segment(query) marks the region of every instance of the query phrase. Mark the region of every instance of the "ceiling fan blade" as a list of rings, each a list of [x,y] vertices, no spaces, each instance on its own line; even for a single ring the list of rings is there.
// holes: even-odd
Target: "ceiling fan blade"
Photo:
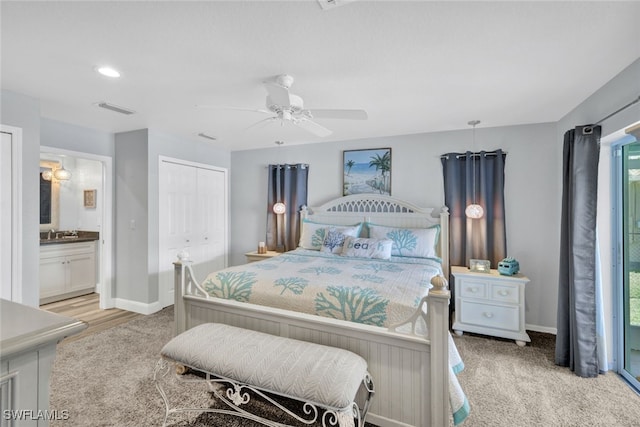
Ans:
[[[255,109],[240,107],[223,106],[201,105],[196,105],[197,108],[209,109],[224,110],[235,110],[244,111],[257,112],[269,114],[273,114],[271,112],[263,109]]]
[[[311,110],[306,110],[312,118],[326,118],[341,119],[362,120],[366,120],[368,117],[366,110],[344,109],[313,109]]]
[[[286,108],[291,105],[291,101],[289,91],[287,88],[280,85],[274,82],[269,81],[265,81],[264,83],[272,103]]]
[[[244,129],[247,130],[248,130],[252,128],[259,127],[264,125],[275,120],[278,120],[278,117],[271,117],[264,119],[257,122],[253,124],[246,128]]]
[[[321,137],[325,137],[330,135],[334,132],[308,119],[303,118],[301,119],[292,121],[294,124],[314,134]]]

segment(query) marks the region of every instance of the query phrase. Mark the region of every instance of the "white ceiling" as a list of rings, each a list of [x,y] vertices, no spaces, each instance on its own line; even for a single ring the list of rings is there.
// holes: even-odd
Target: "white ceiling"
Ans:
[[[101,2],[1,2],[1,87],[39,99],[42,116],[108,132],[151,128],[180,137],[204,141],[229,150],[271,147],[276,139],[293,144],[428,132],[468,128],[467,121],[479,118],[485,127],[557,121],[640,56],[640,2],[563,2],[355,1],[324,12],[316,0],[297,1]],[[261,81],[286,72],[295,78],[291,91],[304,99],[306,108],[366,109],[370,119],[363,121],[326,119],[316,120],[334,133],[322,139],[290,124],[245,129],[268,115],[252,111],[196,109],[197,103],[263,109],[266,93]],[[135,115],[125,116],[93,106],[102,100],[137,111]],[[96,74],[95,67],[106,63],[120,70],[123,77],[114,81]],[[219,138],[211,142],[196,136],[200,131]]]

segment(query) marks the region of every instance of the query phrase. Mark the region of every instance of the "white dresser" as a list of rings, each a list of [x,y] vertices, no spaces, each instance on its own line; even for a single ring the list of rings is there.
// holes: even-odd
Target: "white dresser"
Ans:
[[[529,282],[528,278],[520,274],[509,276],[499,274],[497,270],[492,270],[488,273],[478,273],[472,272],[466,267],[452,266],[452,273],[455,279],[455,313],[453,329],[457,335],[461,335],[465,331],[510,339],[514,339],[520,347],[531,341],[525,329],[525,285]]]

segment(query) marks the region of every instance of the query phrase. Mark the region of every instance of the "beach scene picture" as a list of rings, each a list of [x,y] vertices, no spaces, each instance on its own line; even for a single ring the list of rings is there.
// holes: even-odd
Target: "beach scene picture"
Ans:
[[[379,149],[347,150],[343,151],[343,165],[344,169],[343,182],[343,196],[354,194],[371,193],[387,195],[391,195],[391,148],[381,148]]]

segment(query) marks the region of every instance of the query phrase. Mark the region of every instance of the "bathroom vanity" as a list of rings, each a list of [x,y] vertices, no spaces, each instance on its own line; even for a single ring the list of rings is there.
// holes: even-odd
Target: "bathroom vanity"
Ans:
[[[98,236],[98,232],[78,232],[75,236],[63,232],[53,233],[41,233],[40,248],[40,305],[68,298],[95,292],[97,280],[97,271],[96,256]]]

